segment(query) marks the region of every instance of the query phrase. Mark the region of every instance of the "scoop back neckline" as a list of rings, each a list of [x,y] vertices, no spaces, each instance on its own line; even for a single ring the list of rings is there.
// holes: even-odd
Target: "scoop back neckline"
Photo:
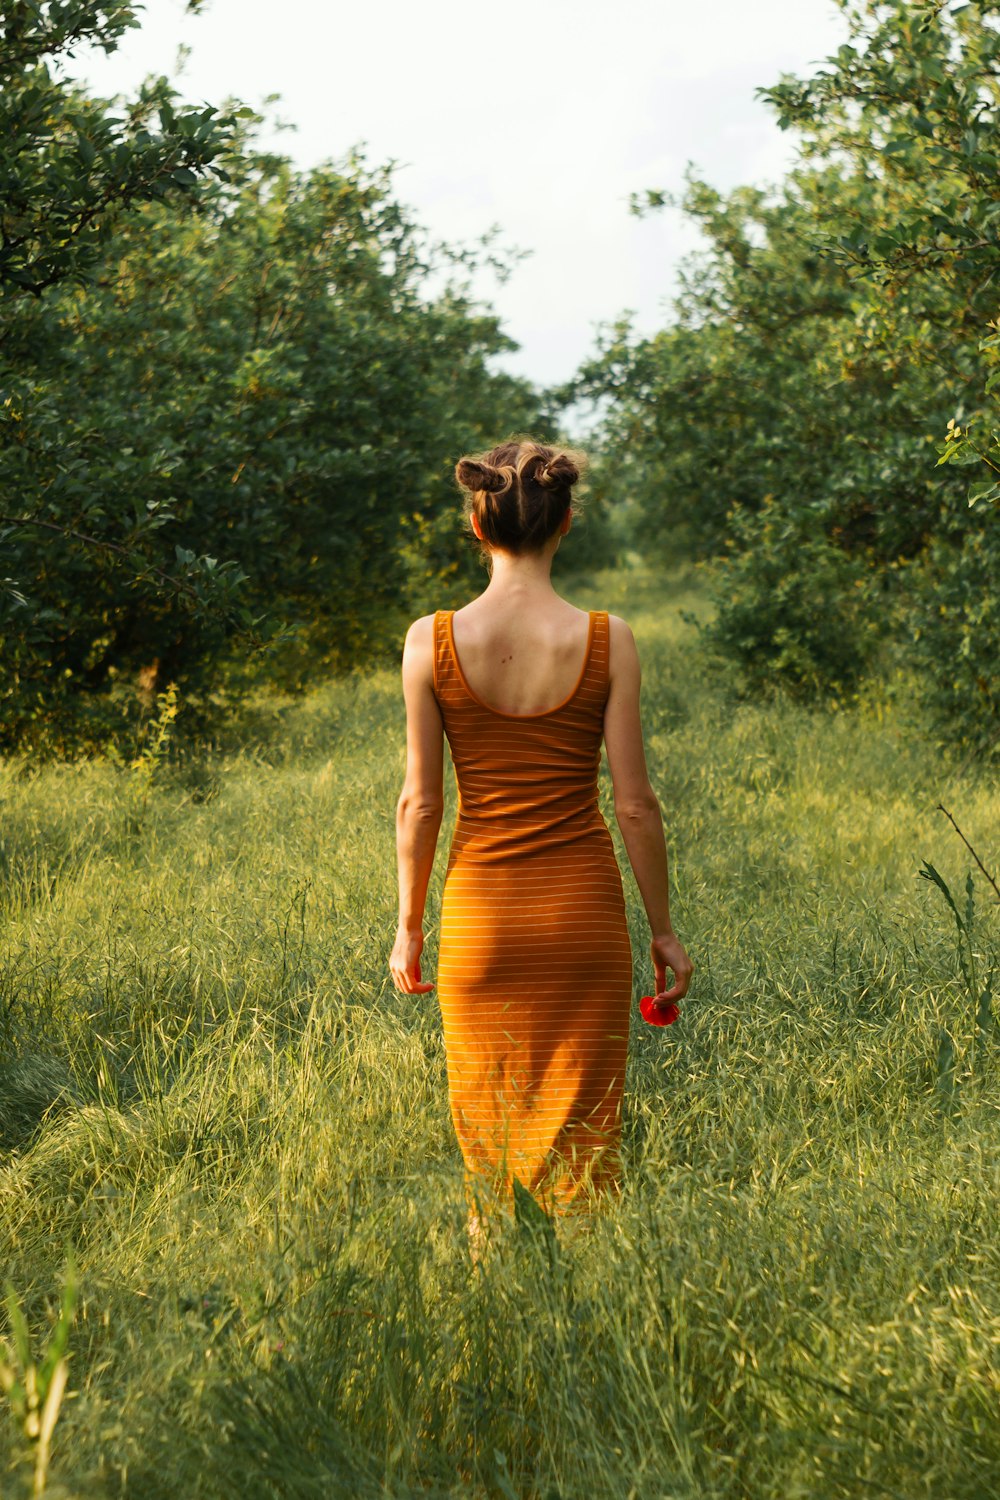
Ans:
[[[568,695],[554,707],[528,714],[514,714],[496,708],[488,703],[473,690],[466,677],[455,644],[453,626],[454,609],[445,612],[449,645],[457,674],[465,690],[478,705],[498,717],[511,720],[533,720],[551,716],[569,705],[577,695],[585,680],[590,661],[598,611],[588,610],[588,633],[582,666],[574,685]]]

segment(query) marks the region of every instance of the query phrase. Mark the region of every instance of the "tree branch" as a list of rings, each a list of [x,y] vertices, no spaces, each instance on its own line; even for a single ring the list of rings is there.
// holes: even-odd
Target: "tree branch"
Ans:
[[[105,539],[97,538],[61,524],[41,519],[0,514],[0,525],[41,527],[58,533],[66,538],[118,554],[128,559],[135,556],[126,546]],[[198,591],[189,583],[172,575],[153,564],[149,564],[135,575],[138,579],[151,574],[176,590],[185,592],[197,601],[199,597]]]
[[[978,854],[959,827],[953,816],[942,804],[938,804],[937,810],[941,811],[948,819],[963,842],[969,850],[982,873],[991,886],[1000,902],[1000,887],[992,875],[988,872]]]

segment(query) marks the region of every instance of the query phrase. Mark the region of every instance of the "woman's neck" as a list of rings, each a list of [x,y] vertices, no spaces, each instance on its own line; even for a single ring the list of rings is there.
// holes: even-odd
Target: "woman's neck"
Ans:
[[[550,580],[554,551],[547,548],[536,553],[517,555],[499,551],[493,551],[490,581],[484,593],[492,598],[508,598],[514,595],[552,595],[555,591]]]

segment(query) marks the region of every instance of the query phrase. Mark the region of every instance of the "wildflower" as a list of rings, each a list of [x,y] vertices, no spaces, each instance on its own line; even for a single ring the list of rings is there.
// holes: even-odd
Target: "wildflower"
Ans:
[[[643,1018],[651,1025],[660,1026],[672,1024],[679,1017],[679,1006],[674,1002],[669,1002],[664,1005],[656,1005],[654,996],[643,996],[640,1001],[640,1012]]]

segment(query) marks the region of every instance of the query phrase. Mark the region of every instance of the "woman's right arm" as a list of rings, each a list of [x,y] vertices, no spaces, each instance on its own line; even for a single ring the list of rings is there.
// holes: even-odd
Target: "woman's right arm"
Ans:
[[[405,993],[428,993],[434,986],[421,978],[420,956],[423,948],[424,909],[443,812],[443,722],[433,686],[434,657],[433,616],[425,616],[411,625],[404,644],[402,673],[407,725],[406,775],[397,806],[397,856],[399,899],[399,923],[389,966],[396,988]]]
[[[615,815],[645,908],[651,931],[651,950],[656,978],[656,1000],[663,1004],[681,998],[686,992],[694,966],[670,924],[667,852],[660,806],[649,780],[644,751],[640,709],[641,673],[637,649],[631,629],[625,621],[610,615],[610,685],[604,720],[604,735],[613,787]],[[669,991],[666,987],[666,968],[672,969],[676,980]]]

